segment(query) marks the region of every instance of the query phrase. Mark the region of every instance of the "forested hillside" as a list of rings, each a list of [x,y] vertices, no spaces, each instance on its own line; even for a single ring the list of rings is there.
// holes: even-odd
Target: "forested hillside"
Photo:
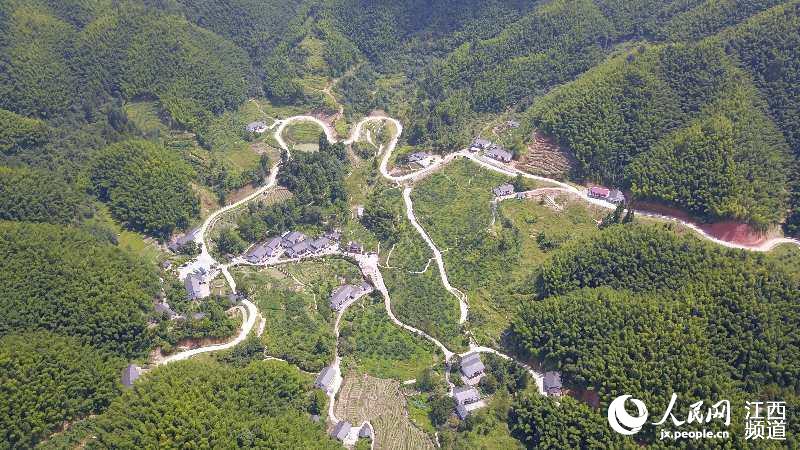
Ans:
[[[88,196],[73,185],[60,178],[41,170],[15,169],[0,166],[0,220],[9,220],[68,224],[77,222],[82,218],[90,215],[92,210]]]
[[[233,368],[215,363],[190,361],[173,364],[158,369],[147,375],[147,381],[114,400],[106,413],[97,418],[95,427],[97,439],[91,441],[89,448],[175,447],[248,448],[299,448],[332,449],[341,447],[327,436],[322,426],[309,422],[309,411],[318,414],[323,406],[315,403],[315,396],[309,390],[312,379],[285,363],[260,361],[244,368]]]
[[[209,301],[189,301],[173,267],[185,267],[188,256],[167,251],[163,244],[173,235],[198,226],[210,213],[251,193],[279,165],[277,181],[283,188],[225,216],[217,229],[210,228],[212,251],[239,255],[249,244],[296,227],[310,236],[342,228],[344,242],[358,239],[368,250],[381,249],[381,266],[397,318],[437,338],[453,352],[466,350],[470,337],[480,345],[501,344],[503,350],[560,371],[567,387],[593,407],[568,398],[556,402],[520,391],[491,407],[491,427],[477,413],[471,421],[440,427],[443,444],[487,438],[483,431],[500,423],[504,437],[529,447],[621,448],[636,444],[610,432],[598,410],[621,392],[664,405],[673,390],[684,401],[728,397],[735,403],[756,399],[786,399],[791,406],[800,390],[800,305],[796,255],[779,249],[779,257],[732,252],[650,224],[605,227],[600,231],[583,203],[556,207],[544,217],[520,200],[512,223],[501,208],[493,210],[491,187],[507,180],[497,176],[479,178],[471,161],[453,163],[467,186],[452,181],[446,171],[430,177],[411,197],[422,225],[443,255],[446,274],[408,219],[398,189],[380,184],[371,139],[389,141],[373,132],[353,148],[325,142],[283,153],[272,133],[279,119],[309,113],[329,122],[340,138],[347,137],[356,121],[377,109],[402,121],[401,156],[417,151],[456,152],[478,135],[511,147],[518,159],[536,136],[563,154],[567,181],[621,188],[633,199],[680,209],[699,221],[744,221],[773,236],[780,223],[787,234],[800,235],[800,0],[0,0],[0,448],[30,448],[75,424],[62,437],[90,448],[339,448],[309,416],[325,413],[325,397],[311,389],[311,377],[282,363],[260,361],[267,352],[303,361],[314,369],[327,365],[335,344],[325,299],[342,276],[341,270],[319,285],[305,273],[275,272],[317,290],[302,293],[265,283],[265,291],[288,294],[255,302],[281,326],[267,331],[265,344],[238,347],[226,357],[177,363],[145,373],[131,390],[122,391],[119,369],[132,362],[142,365],[156,347],[167,353],[193,339],[224,339],[239,328],[220,284]],[[405,379],[418,365],[430,366],[430,348],[408,348],[410,336],[383,316],[384,299],[345,320],[340,351],[348,361]],[[429,432],[428,394],[417,395],[408,415]],[[469,317],[458,324],[458,300],[443,287],[442,276],[468,295]],[[168,320],[153,311],[155,299],[196,320]],[[437,424],[446,421],[450,399],[438,399]],[[287,127],[285,138],[317,133],[309,128]],[[269,131],[256,134],[245,125],[262,120]],[[297,321],[319,302],[321,317]],[[731,434],[741,437],[742,417],[734,416]],[[641,442],[656,447],[655,436],[645,433]],[[497,342],[483,343],[486,325]],[[387,351],[373,344],[389,335]],[[796,447],[797,421],[788,422]],[[552,229],[568,225],[575,236]]]
[[[720,249],[687,237],[678,237],[669,231],[628,225],[611,227],[591,241],[570,243],[557,252],[543,268],[537,281],[537,289],[542,300],[527,304],[511,328],[520,351],[564,372],[565,382],[579,389],[597,392],[602,409],[616,395],[635,392],[649,404],[666,404],[673,390],[682,398],[706,399],[713,392],[737,398],[762,392],[791,396],[798,390],[796,369],[800,356],[800,340],[795,332],[800,318],[798,306],[800,287],[788,272],[762,256]]]
[[[128,356],[137,356],[149,349],[145,318],[159,287],[155,273],[108,242],[100,242],[97,238],[78,230],[51,225],[14,222],[0,222],[0,251],[4,256],[0,261],[0,334],[42,329],[78,337],[84,342]]]
[[[118,377],[124,363],[123,359],[84,344],[77,339],[64,337],[44,331],[18,334],[5,334],[0,340],[0,405],[0,448],[30,448],[51,433],[64,422],[102,411],[119,393],[120,387]]]
[[[101,200],[109,203],[112,213],[116,218],[131,229],[162,237],[169,237],[175,228],[185,229],[198,213],[198,201],[189,185],[192,175],[191,168],[172,153],[152,143],[144,141],[126,141],[106,148],[97,157],[91,169],[90,176],[94,192]]]

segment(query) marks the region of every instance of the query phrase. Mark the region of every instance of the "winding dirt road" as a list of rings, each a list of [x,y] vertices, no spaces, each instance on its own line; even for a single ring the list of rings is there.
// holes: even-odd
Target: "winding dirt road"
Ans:
[[[365,124],[374,121],[388,121],[395,126],[396,132],[388,144],[378,150],[382,153],[379,171],[386,180],[405,186],[403,196],[408,219],[432,251],[438,268],[443,286],[459,300],[460,310],[459,324],[466,323],[469,309],[466,295],[449,283],[441,253],[414,215],[411,194],[413,183],[443,167],[456,158],[464,157],[490,170],[512,177],[519,176],[554,185],[544,189],[562,192],[575,196],[589,203],[608,209],[615,209],[615,205],[589,197],[585,190],[559,181],[526,173],[501,163],[464,150],[439,158],[426,168],[400,176],[392,176],[388,169],[388,165],[403,130],[402,124],[396,119],[383,116],[371,116],[363,119],[355,124],[349,137],[340,142],[351,144],[360,139]],[[222,214],[247,203],[276,185],[279,163],[272,169],[267,183],[248,196],[211,214],[204,222],[195,236],[195,241],[201,245],[201,254],[181,270],[181,278],[199,268],[206,269],[209,279],[217,275],[215,268],[222,272],[232,291],[236,293],[236,284],[228,269],[239,264],[247,264],[241,257],[226,265],[220,265],[209,253],[205,234]],[[402,322],[393,314],[390,296],[379,268],[377,255],[348,255],[357,261],[363,274],[383,296],[387,313],[391,321],[398,326],[430,341],[443,353],[451,392],[454,385],[449,381],[449,366],[454,353],[438,340],[423,331]],[[258,316],[257,306],[247,300],[241,300],[246,310],[244,323],[238,336],[228,343],[208,346],[179,353],[164,359],[158,364],[187,359],[197,354],[228,349],[243,341],[252,329]],[[693,230],[705,239],[726,247],[757,251],[768,251],[782,244],[800,245],[800,240],[786,238],[775,238],[756,246],[747,246],[726,242],[709,235],[695,225],[675,218],[652,213],[637,211],[638,215],[676,222]],[[336,134],[328,124],[313,116],[303,115],[276,121],[271,128],[275,127],[274,136],[279,145],[288,152],[288,147],[282,136],[285,127],[294,122],[314,122],[322,128],[329,142],[337,143]],[[539,391],[543,392],[542,375],[527,365],[492,348],[479,346],[470,343],[470,352],[492,353],[518,364],[531,374],[536,381]],[[337,392],[342,380],[339,370],[340,358],[336,350],[332,364],[336,371],[336,381],[334,390],[329,394],[329,419],[335,424],[338,420],[333,412]],[[337,340],[340,320],[350,302],[337,315],[334,330]]]
[[[446,272],[442,255],[432,240],[419,223],[416,218],[413,211],[413,204],[410,196],[412,188],[407,186],[403,192],[403,197],[406,209],[407,218],[422,237],[430,248],[434,255],[434,259],[438,267],[441,280],[445,288],[459,301],[460,309],[459,325],[466,322],[469,308],[466,295],[462,292],[450,284]]]

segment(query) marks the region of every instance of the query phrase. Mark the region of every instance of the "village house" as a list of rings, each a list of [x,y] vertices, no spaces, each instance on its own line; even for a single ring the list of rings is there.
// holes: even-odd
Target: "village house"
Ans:
[[[480,397],[478,391],[474,387],[464,386],[462,387],[456,387],[453,392],[453,396],[457,403],[461,405],[466,405],[480,401]]]
[[[170,250],[176,253],[180,251],[183,246],[189,243],[194,241],[199,229],[194,229],[184,234],[174,235],[170,240],[168,247]]]
[[[316,253],[320,252],[330,247],[333,243],[326,237],[323,236],[313,240],[309,243],[311,250]]]
[[[335,311],[339,311],[342,307],[345,304],[349,301],[357,299],[362,296],[371,292],[372,292],[373,288],[368,282],[364,281],[360,286],[350,285],[343,285],[333,291],[329,299],[330,307]]]
[[[195,272],[196,273],[189,274],[184,281],[188,299],[192,300],[204,298],[210,296],[210,288],[201,273]]]
[[[330,393],[333,389],[333,385],[336,377],[336,370],[332,367],[325,367],[319,374],[315,380],[314,386],[317,388]]]
[[[281,244],[285,248],[289,248],[298,243],[305,240],[306,236],[302,233],[295,231],[290,231],[283,234]]]
[[[456,387],[453,391],[453,396],[456,402],[456,413],[462,421],[469,415],[470,409],[466,406],[478,402],[480,398],[478,391],[473,387],[467,386],[462,387]]]
[[[358,436],[361,439],[372,439],[372,430],[370,425],[366,423],[365,424],[364,423],[359,431]]]
[[[286,250],[286,253],[289,258],[298,258],[304,256],[308,254],[312,251],[311,243],[307,240],[303,240],[293,245]]]
[[[495,197],[501,197],[509,195],[514,194],[515,190],[514,185],[506,183],[499,186],[493,189],[493,194],[494,192]]]
[[[204,312],[196,312],[192,314],[192,320],[201,320],[207,317],[207,314]]]
[[[257,121],[249,124],[246,127],[247,132],[252,133],[259,133],[257,134],[263,133],[267,131],[268,127],[266,123],[262,121]]]
[[[477,377],[485,372],[485,367],[481,360],[479,353],[476,352],[465,355],[461,360],[461,371],[464,376],[469,379]]]
[[[341,232],[337,230],[333,230],[325,233],[324,237],[325,237],[334,242],[337,242],[341,240]]]
[[[562,395],[562,387],[561,376],[560,372],[554,371],[549,371],[544,374],[543,387],[547,395],[559,397]]]
[[[518,121],[513,120],[508,120],[506,123],[507,127],[513,129],[519,128],[520,124]]]
[[[507,163],[511,161],[513,157],[512,154],[501,147],[494,145],[487,153],[486,155],[491,158],[502,162]]]
[[[140,377],[141,373],[141,369],[138,365],[131,364],[123,369],[121,379],[123,386],[128,387],[132,387],[133,383]]]
[[[433,156],[429,153],[425,152],[416,152],[408,155],[406,158],[407,163],[411,164],[412,163],[422,163]]]
[[[349,422],[345,421],[340,421],[342,422],[337,423],[332,432],[331,431],[331,436],[341,441],[345,441],[351,430],[352,426]]]
[[[245,256],[245,259],[249,262],[253,264],[258,264],[263,262],[267,257],[268,250],[265,244],[258,244],[251,249]]]
[[[493,144],[488,140],[480,138],[476,138],[472,143],[470,147],[470,151],[476,152],[480,150],[484,150],[490,147]]]
[[[364,250],[363,249],[363,245],[357,242],[353,241],[349,242],[345,250],[347,252],[357,254],[362,254]]]
[[[363,205],[357,205],[355,209],[357,218],[360,219],[363,217],[365,209]]]

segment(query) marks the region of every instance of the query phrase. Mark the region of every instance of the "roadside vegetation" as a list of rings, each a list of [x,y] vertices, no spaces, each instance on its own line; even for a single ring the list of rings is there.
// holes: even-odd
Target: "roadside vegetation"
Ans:
[[[382,296],[378,293],[374,293],[351,305],[346,312],[340,325],[339,352],[343,359],[343,366],[348,367],[352,364],[357,370],[381,378],[390,378],[402,381],[413,379],[419,372],[440,362],[443,357],[429,341],[412,334],[392,323],[387,314]]]
[[[426,243],[406,218],[400,190],[396,189],[383,189],[375,192],[365,210],[365,224],[381,241],[381,272],[392,300],[393,312],[401,321],[420,329],[442,341],[451,350],[466,348],[466,342],[458,324],[459,312],[458,300],[445,289],[441,282],[436,264],[431,260],[433,255]]]
[[[529,301],[532,295],[529,282],[534,270],[548,257],[550,251],[576,236],[586,235],[596,232],[595,211],[585,203],[555,196],[556,203],[565,205],[563,211],[554,210],[552,206],[536,199],[518,200],[514,199],[501,202],[493,213],[493,187],[512,180],[484,169],[469,161],[463,160],[454,162],[421,182],[411,193],[418,220],[442,252],[450,282],[466,294],[470,305],[469,324],[471,332],[479,342],[489,345],[498,345],[512,314],[522,302]],[[529,182],[525,189],[537,187]]]
[[[333,331],[335,315],[328,303],[329,296],[336,287],[346,283],[361,282],[361,274],[353,264],[337,258],[327,258],[323,260],[287,264],[263,269],[247,268],[237,268],[232,273],[237,281],[237,286],[251,298],[267,322],[262,339],[267,355],[281,358],[307,371],[318,372],[332,361],[335,342]]]

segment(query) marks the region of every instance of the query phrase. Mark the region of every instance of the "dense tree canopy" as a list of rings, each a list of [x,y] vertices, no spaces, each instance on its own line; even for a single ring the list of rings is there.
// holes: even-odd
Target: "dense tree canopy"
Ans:
[[[611,431],[604,417],[586,405],[569,397],[563,398],[557,401],[537,394],[532,394],[520,398],[514,402],[509,413],[509,427],[513,435],[529,448],[637,448],[632,441],[625,440],[618,434]]]
[[[512,325],[512,333],[520,351],[562,371],[567,384],[597,392],[601,406],[622,393],[634,394],[652,404],[667,404],[672,391],[687,399],[708,399],[722,395],[740,399],[743,392],[756,393],[765,390],[790,393],[797,389],[795,369],[800,361],[800,340],[795,332],[800,318],[798,307],[800,288],[790,274],[762,256],[720,249],[687,237],[678,237],[669,231],[639,226],[615,226],[604,230],[594,240],[568,243],[543,267],[537,286],[543,299],[527,304]]]
[[[175,228],[186,228],[191,220],[199,211],[199,204],[189,184],[192,175],[191,168],[164,148],[150,142],[137,140],[124,142],[107,147],[97,158],[91,170],[91,179],[95,191],[100,199],[109,203],[113,215],[131,229],[162,237],[168,237]]]
[[[41,120],[27,118],[6,110],[0,109],[0,153],[13,153],[19,150],[28,148],[43,144],[46,140],[47,136],[47,127]]]
[[[20,334],[7,334],[0,338],[0,422],[0,448],[30,448],[64,423],[98,412],[105,408],[118,393],[121,386],[119,380],[120,372],[125,363],[122,359],[81,343],[78,339],[61,336],[47,332],[40,331]]]
[[[17,0],[3,3],[2,10],[8,30],[7,39],[0,43],[0,95],[0,106],[22,114],[35,114],[49,119],[85,106],[92,107],[104,97],[121,95],[126,98],[149,96],[167,99],[182,99],[195,102],[206,111],[217,112],[236,106],[245,99],[246,84],[252,70],[246,54],[232,43],[177,16],[168,14],[127,1],[115,6],[103,1],[90,1],[74,8],[65,7],[58,2],[23,2]]]
[[[84,194],[77,191],[73,185],[60,178],[46,172],[23,169],[13,169],[0,166],[0,220],[11,220],[68,224],[76,222],[82,217],[91,213],[88,197]]]
[[[327,437],[321,425],[314,424],[306,412],[311,405],[310,378],[284,363],[270,362],[256,362],[242,369],[233,368],[211,362],[187,361],[164,366],[145,375],[146,382],[139,383],[130,391],[113,401],[108,411],[96,420],[97,439],[88,444],[90,448],[192,447],[231,448],[302,448],[329,449],[340,448],[339,444]]]
[[[84,232],[52,225],[11,222],[0,222],[0,251],[4,256],[0,261],[0,335],[29,330],[43,329],[78,337],[84,342],[125,355],[138,355],[149,349],[146,320],[158,287],[158,277],[152,269],[133,259],[109,243],[100,241]]]
[[[300,204],[312,203],[321,207],[328,207],[337,202],[346,201],[347,194],[343,186],[343,182],[349,166],[344,145],[340,144],[323,145],[318,152],[307,153],[297,152],[284,164],[279,173],[279,182],[293,193]]]

